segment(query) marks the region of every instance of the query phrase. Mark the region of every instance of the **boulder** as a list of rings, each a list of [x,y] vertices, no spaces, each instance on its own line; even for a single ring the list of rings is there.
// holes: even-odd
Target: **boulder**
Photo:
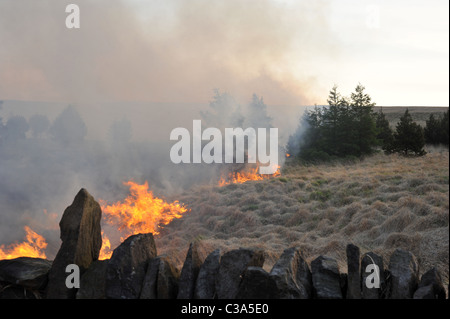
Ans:
[[[312,280],[314,289],[314,294],[315,298],[320,299],[342,299],[343,297],[341,289],[341,279],[337,263],[335,259],[325,256],[320,256],[311,262]]]
[[[180,279],[179,284],[178,294],[177,299],[192,299],[194,295],[195,285],[201,265],[202,265],[202,261],[199,255],[197,243],[191,243],[189,247],[187,255],[181,271]]]
[[[360,252],[359,247],[352,244],[348,244],[346,248],[347,262],[347,288],[346,299],[361,299],[360,262]]]
[[[114,250],[106,268],[106,277],[105,288],[106,298],[111,299],[135,299],[139,298],[141,292],[142,286],[149,260],[157,255],[154,239],[151,233],[139,234],[130,236],[119,246]]]
[[[307,299],[312,298],[312,283],[311,272],[308,265],[297,248],[293,247],[285,250],[271,270],[270,275],[277,287],[279,298],[286,299]]]
[[[157,280],[157,299],[173,299],[177,298],[179,287],[179,283],[180,273],[178,269],[166,259],[162,257],[159,267],[158,275]]]
[[[444,287],[442,281],[440,274],[436,268],[432,268],[424,274],[422,275],[421,280],[418,286],[418,288],[415,292],[413,296],[414,299],[446,299],[446,292]]]
[[[389,297],[392,299],[411,299],[418,285],[418,265],[416,259],[412,253],[401,249],[396,249],[390,258],[389,269],[391,275],[390,286],[390,292]]]
[[[90,194],[85,189],[81,189],[70,206],[66,208],[59,224],[60,228],[60,236],[62,243],[60,248],[54,260],[49,273],[49,280],[46,293],[48,299],[66,299],[75,298],[76,290],[67,288],[65,282],[67,276],[66,267],[70,264],[76,264],[82,273],[89,267],[92,262],[98,259],[99,253],[102,245],[101,228],[100,224],[102,212],[100,206]]]
[[[91,265],[81,277],[80,287],[76,295],[76,299],[105,299],[106,297],[105,290],[106,270],[109,260],[96,260]]]
[[[236,296],[237,299],[279,299],[278,289],[276,284],[272,277],[263,269],[260,267],[249,266],[244,274],[237,293]]]
[[[180,274],[177,268],[171,264],[166,256],[159,256],[150,260],[143,283],[140,299],[174,299],[177,297],[178,289],[178,283]]]
[[[225,253],[221,258],[218,273],[216,279],[216,291],[218,299],[234,299],[236,296],[238,291],[242,276],[247,268],[250,266],[255,266],[262,267],[264,260],[264,252],[260,250],[245,249],[242,248],[234,250]]]
[[[361,261],[361,295],[362,299],[380,299],[384,297],[386,288],[385,273],[383,259],[382,257],[372,252],[367,252],[363,257]],[[371,286],[375,283],[375,279],[379,281],[379,288],[373,287]],[[367,267],[373,264],[379,267],[377,269],[374,267]]]
[[[48,278],[48,273],[53,262],[44,259],[27,257],[20,257],[15,259],[5,260],[0,260],[0,282],[5,282],[9,284],[16,284],[28,289],[35,290],[40,290],[45,288]]]
[[[194,299],[214,299],[215,295],[216,295],[215,284],[216,279],[219,268],[220,260],[220,249],[216,249],[208,255],[199,270],[195,286],[194,295]]]
[[[145,276],[143,281],[142,288],[140,296],[140,299],[157,299],[157,286],[158,274],[161,261],[161,257],[159,256],[149,260]]]

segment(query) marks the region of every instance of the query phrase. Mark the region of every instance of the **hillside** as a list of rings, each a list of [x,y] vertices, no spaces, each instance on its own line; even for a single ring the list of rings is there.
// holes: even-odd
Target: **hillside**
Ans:
[[[417,123],[423,127],[425,127],[427,121],[431,113],[432,114],[438,117],[443,113],[445,113],[448,109],[448,107],[392,107],[389,106],[385,107],[374,107],[374,111],[378,112],[381,108],[389,122],[391,127],[395,128],[396,125],[400,118],[404,114],[407,108],[411,115],[412,119]]]
[[[269,270],[284,248],[298,245],[309,262],[322,253],[337,259],[342,272],[346,272],[345,246],[350,242],[359,246],[363,252],[373,251],[384,256],[386,261],[396,247],[412,251],[418,259],[421,273],[436,265],[443,276],[444,283],[448,285],[449,260],[449,154],[447,150],[443,152],[432,152],[421,158],[406,158],[394,155],[388,156],[379,154],[357,163],[304,166],[285,166],[281,177],[224,186],[209,186],[197,187],[177,198],[192,210],[182,218],[171,222],[156,239],[159,254],[169,254],[180,266],[184,259],[189,242],[200,241],[205,253],[217,248],[226,251],[240,247],[261,248],[267,252],[264,268]]]

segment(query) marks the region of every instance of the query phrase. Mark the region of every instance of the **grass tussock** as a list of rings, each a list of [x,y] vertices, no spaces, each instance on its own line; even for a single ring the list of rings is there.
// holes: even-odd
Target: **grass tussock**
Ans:
[[[192,211],[181,219],[166,226],[157,240],[158,250],[172,257],[181,266],[190,242],[198,241],[205,253],[220,247],[223,252],[241,247],[265,249],[266,255],[265,268],[269,270],[285,248],[296,246],[300,248],[309,262],[322,253],[336,258],[342,271],[346,272],[345,246],[350,242],[360,246],[362,253],[373,251],[384,256],[386,262],[395,248],[403,248],[412,251],[417,256],[421,274],[433,266],[437,267],[448,284],[449,272],[449,152],[435,152],[419,158],[406,158],[394,155],[388,156],[379,154],[356,163],[341,164],[337,163],[305,166],[285,166],[281,177],[218,187],[199,187],[179,197]]]

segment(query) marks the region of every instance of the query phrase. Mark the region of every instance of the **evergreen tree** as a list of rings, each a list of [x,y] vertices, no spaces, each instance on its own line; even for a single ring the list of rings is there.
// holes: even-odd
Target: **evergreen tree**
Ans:
[[[376,126],[378,130],[378,133],[376,137],[378,139],[381,146],[385,153],[391,153],[393,150],[393,143],[394,139],[393,136],[393,132],[385,115],[381,109],[378,113],[377,115],[376,122]]]
[[[400,119],[396,127],[396,131],[394,135],[394,151],[407,155],[412,152],[417,155],[421,156],[426,154],[425,150],[424,152],[425,140],[424,133],[422,127],[413,121],[408,109],[407,109],[404,114]]]
[[[354,120],[353,126],[356,131],[354,143],[356,147],[355,152],[357,156],[372,154],[373,148],[377,143],[376,137],[377,133],[375,117],[373,110],[374,103],[372,103],[371,98],[368,94],[364,93],[365,87],[358,83],[354,93],[351,94],[351,99],[350,104],[351,110]]]
[[[424,129],[424,134],[426,143],[435,145],[440,143],[440,131],[441,129],[440,124],[440,120],[436,118],[433,114],[430,114],[429,118],[426,122],[426,125]]]
[[[441,143],[449,147],[449,111],[447,108],[447,110],[442,117],[440,123],[440,130],[439,139],[440,143]]]

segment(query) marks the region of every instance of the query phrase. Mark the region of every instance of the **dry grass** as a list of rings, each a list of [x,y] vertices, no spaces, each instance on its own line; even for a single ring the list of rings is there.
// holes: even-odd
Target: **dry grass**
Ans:
[[[376,155],[355,164],[344,164],[286,167],[281,177],[267,180],[228,185],[224,187],[207,186],[199,187],[182,195],[179,199],[193,210],[181,219],[173,222],[165,228],[157,240],[159,252],[168,254],[181,265],[190,242],[200,241],[205,254],[215,248],[220,248],[224,251],[241,247],[263,248],[267,253],[265,267],[268,271],[284,249],[293,246],[299,246],[309,261],[322,254],[337,258],[341,271],[346,272],[345,246],[349,243],[357,244],[363,253],[373,251],[383,256],[386,263],[394,249],[399,247],[412,251],[418,259],[421,274],[434,265],[439,269],[447,286],[449,274],[449,155],[447,151],[431,153],[421,158],[406,158],[394,155]]]

